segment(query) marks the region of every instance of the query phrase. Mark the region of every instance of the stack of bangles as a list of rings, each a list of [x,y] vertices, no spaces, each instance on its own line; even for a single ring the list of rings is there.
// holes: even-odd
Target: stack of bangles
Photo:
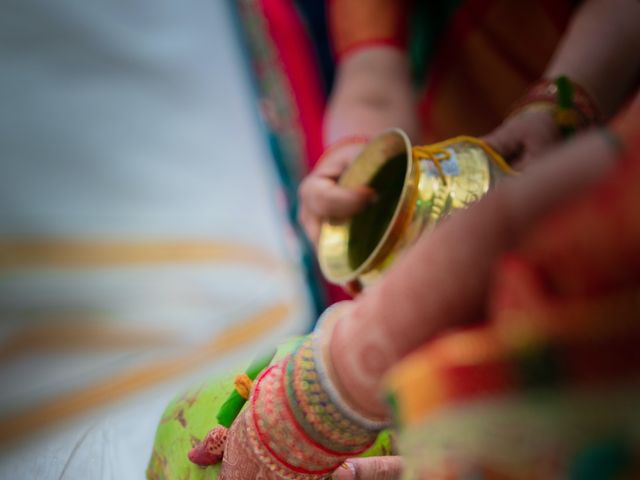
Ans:
[[[328,478],[345,460],[366,450],[375,440],[380,431],[389,426],[387,420],[369,418],[359,413],[350,406],[335,386],[333,374],[327,361],[327,346],[337,316],[334,309],[328,309],[323,316],[322,322],[313,334],[304,338],[292,354],[265,370],[255,383],[244,425],[251,449],[262,465],[268,468],[276,478],[291,479],[317,479]]]
[[[585,89],[565,76],[560,76],[554,79],[542,79],[531,87],[525,96],[515,103],[511,110],[510,117],[525,111],[547,111],[551,113],[554,120],[565,136],[594,124],[600,123],[600,117],[594,101]]]

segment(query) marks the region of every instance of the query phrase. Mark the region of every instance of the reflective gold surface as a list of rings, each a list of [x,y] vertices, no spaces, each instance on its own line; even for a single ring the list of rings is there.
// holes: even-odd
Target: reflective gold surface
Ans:
[[[422,147],[412,147],[406,134],[398,129],[385,132],[368,143],[339,180],[339,185],[349,188],[367,185],[375,189],[378,196],[376,201],[350,219],[337,223],[326,222],[322,225],[318,249],[318,256],[321,269],[326,278],[333,283],[344,284],[356,281],[363,287],[373,282],[392,262],[397,253],[415,240],[423,229],[432,227],[451,212],[463,208],[481,198],[498,178],[510,170],[503,159],[483,142],[471,137],[457,137],[440,143]]]

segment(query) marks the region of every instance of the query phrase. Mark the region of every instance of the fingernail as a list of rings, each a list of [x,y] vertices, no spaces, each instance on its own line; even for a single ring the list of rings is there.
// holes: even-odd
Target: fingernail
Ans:
[[[356,471],[354,465],[349,462],[345,462],[333,473],[332,480],[356,480]]]

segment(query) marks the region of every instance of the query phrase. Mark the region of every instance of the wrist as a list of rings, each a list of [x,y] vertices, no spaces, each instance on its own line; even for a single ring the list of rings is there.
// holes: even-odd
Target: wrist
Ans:
[[[353,56],[364,53],[373,52],[380,50],[392,52],[399,57],[406,57],[407,54],[405,45],[398,39],[393,38],[379,37],[364,40],[354,43],[345,49],[336,56],[336,63],[340,66],[347,62],[351,61]]]
[[[327,340],[324,348],[333,383],[347,404],[354,410],[369,418],[382,422],[388,421],[389,413],[388,406],[380,395],[380,389],[384,371],[394,363],[395,356],[389,352],[390,345],[387,338],[381,338],[379,329],[366,327],[361,321],[354,322],[353,318],[355,302],[343,302],[336,306],[334,311],[328,311],[322,316],[327,318],[327,323],[333,323],[330,332],[322,335]],[[339,305],[345,305],[352,308],[338,309]]]
[[[534,84],[521,99],[516,102],[512,108],[509,116],[513,116],[530,111],[545,111],[549,113],[557,126],[565,135],[577,130],[583,129],[600,122],[600,115],[594,101],[585,89],[575,82],[562,75],[554,79],[544,78]]]
[[[302,341],[290,356],[266,370],[256,382],[250,401],[250,406],[246,414],[244,427],[251,449],[262,465],[283,478],[301,478],[314,479],[325,478],[348,458],[358,455],[372,445],[381,429],[376,425],[361,423],[359,418],[353,418],[340,402],[336,402],[330,386],[331,379],[325,375],[319,365],[322,361],[319,356],[316,332]]]
[[[364,385],[358,381],[362,379],[362,375],[353,375],[350,362],[344,362],[344,356],[336,353],[336,345],[343,336],[339,330],[340,324],[348,320],[355,302],[349,301],[336,304],[325,311],[314,333],[314,347],[319,360],[318,364],[328,382],[332,397],[353,421],[372,429],[382,429],[389,426],[389,413],[386,404],[378,398],[376,384]],[[356,351],[359,346],[354,342],[350,342]],[[340,346],[337,350],[345,351]],[[376,379],[381,381],[381,376]]]
[[[406,53],[395,48],[381,45],[375,45],[356,50],[341,62],[338,67],[336,90],[354,90],[362,88],[386,87],[403,88],[411,88],[410,66]]]

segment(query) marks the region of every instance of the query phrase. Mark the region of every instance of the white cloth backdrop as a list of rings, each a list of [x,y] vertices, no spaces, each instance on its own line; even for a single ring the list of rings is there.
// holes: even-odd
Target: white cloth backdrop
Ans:
[[[311,320],[307,292],[297,259],[296,247],[280,210],[272,162],[256,116],[253,93],[229,6],[225,0],[4,0],[0,17],[0,426],[0,479],[143,479],[157,421],[168,400],[188,384],[227,369],[287,335],[303,331]],[[128,373],[143,372],[132,385],[127,384]],[[21,249],[27,242],[37,242],[34,251]],[[176,248],[175,258],[165,252]]]

